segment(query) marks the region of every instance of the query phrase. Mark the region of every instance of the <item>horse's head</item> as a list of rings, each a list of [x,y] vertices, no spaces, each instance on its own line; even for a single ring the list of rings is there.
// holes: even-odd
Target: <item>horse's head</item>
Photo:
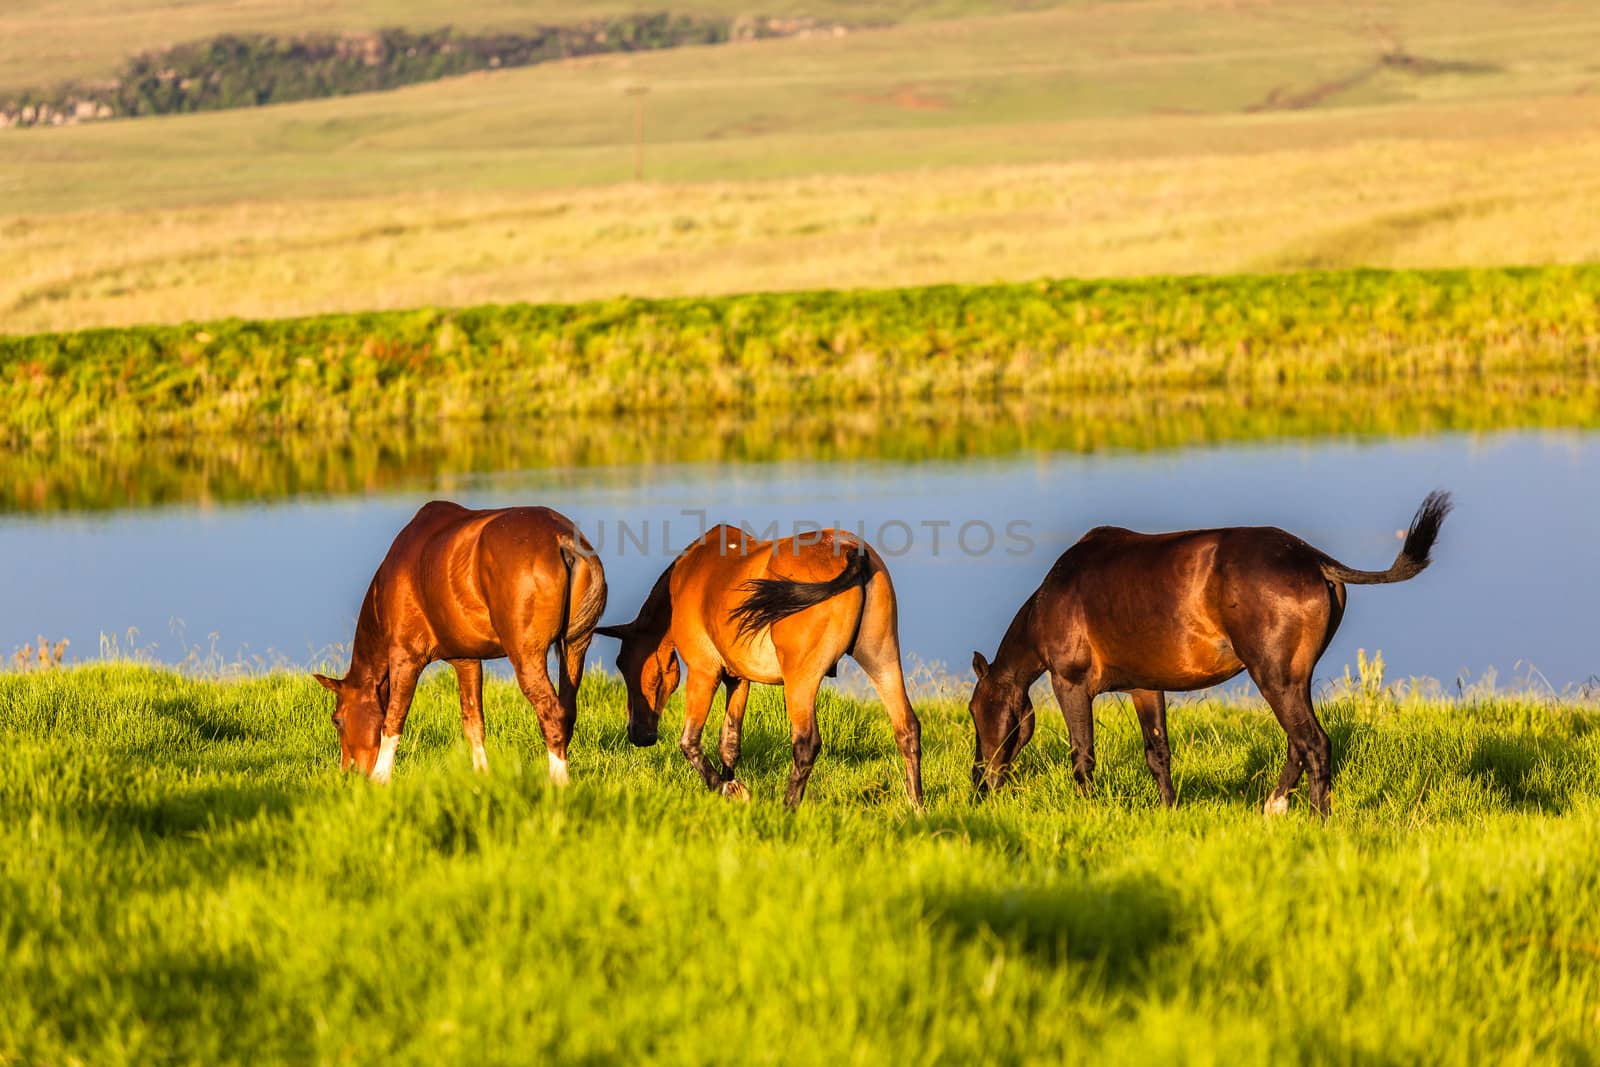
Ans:
[[[370,776],[377,758],[388,697],[387,677],[377,683],[357,681],[352,675],[338,680],[317,673],[314,677],[323,687],[335,694],[336,704],[332,719],[339,737],[341,770],[357,769]]]
[[[658,741],[660,712],[681,681],[681,671],[670,635],[647,633],[636,623],[598,627],[595,633],[620,640],[620,648],[616,663],[628,692],[628,738],[635,746],[645,747],[653,745]]]
[[[974,651],[973,668],[977,680],[969,705],[975,728],[976,750],[972,774],[975,790],[981,794],[998,787],[1004,779],[1014,756],[1031,733],[1033,722],[1033,711],[1028,687],[995,671],[981,653]]]

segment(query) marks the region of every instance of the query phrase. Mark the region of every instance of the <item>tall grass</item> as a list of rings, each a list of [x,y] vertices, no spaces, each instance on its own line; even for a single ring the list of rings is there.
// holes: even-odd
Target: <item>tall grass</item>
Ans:
[[[1289,276],[1184,277],[868,291],[766,294],[700,299],[611,301],[576,305],[521,305],[104,330],[0,339],[0,431],[10,443],[266,429],[310,429],[494,417],[907,402],[940,398],[1217,386],[1250,391],[1292,384],[1403,384],[1472,375],[1591,374],[1600,342],[1600,267],[1513,270],[1309,273]]]
[[[1283,737],[1264,710],[1209,698],[1173,710],[1178,809],[1159,810],[1128,709],[1101,703],[1099,793],[1079,799],[1063,764],[1064,731],[1047,715],[1014,785],[982,805],[969,800],[970,725],[955,700],[922,701],[930,804],[922,816],[905,808],[890,732],[877,705],[831,694],[822,701],[824,748],[804,810],[789,818],[777,802],[789,755],[777,691],[757,690],[750,712],[743,773],[757,797],[748,807],[703,794],[673,746],[628,748],[616,681],[593,675],[582,707],[571,788],[547,786],[530,711],[507,683],[487,690],[492,776],[471,776],[446,672],[424,681],[391,789],[338,777],[326,699],[310,680],[281,674],[223,684],[122,665],[0,678],[0,1059],[30,1062],[450,1061],[1010,1062],[1588,1062],[1600,1038],[1598,721],[1592,708],[1513,697],[1437,701],[1352,692],[1323,705],[1338,760],[1333,817],[1323,826],[1299,807],[1277,822],[1258,812],[1283,756]]]

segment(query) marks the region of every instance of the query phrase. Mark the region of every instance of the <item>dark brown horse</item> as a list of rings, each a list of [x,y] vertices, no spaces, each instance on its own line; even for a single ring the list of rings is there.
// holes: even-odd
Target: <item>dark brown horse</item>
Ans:
[[[861,665],[886,707],[905,766],[906,787],[913,803],[921,806],[920,726],[905,691],[899,652],[896,596],[883,560],[870,546],[845,532],[830,530],[774,541],[757,541],[726,525],[714,528],[687,549],[663,572],[633,622],[599,628],[597,633],[622,640],[617,663],[628,689],[628,734],[634,745],[647,746],[657,742],[661,709],[680,681],[679,657],[687,677],[685,721],[679,747],[710,789],[747,800],[749,792],[734,778],[750,682],[783,685],[791,727],[793,764],[784,803],[792,809],[800,802],[821,745],[814,709],[822,678],[834,674],[838,660],[847,653]],[[727,686],[727,704],[720,743],[722,768],[713,767],[700,746],[704,725],[718,684]]]
[[[457,671],[465,732],[476,769],[487,770],[482,708],[482,660],[508,656],[522,690],[536,710],[547,747],[550,776],[559,783],[567,781],[567,755],[586,652],[607,597],[603,570],[593,550],[569,519],[542,506],[473,511],[455,503],[437,501],[424,505],[397,536],[372,581],[359,613],[350,669],[343,679],[314,676],[338,697],[333,720],[340,737],[342,769],[358,768],[376,781],[387,783],[419,674],[431,661],[448,660]],[[550,647],[559,650],[561,687],[558,695],[547,672]]]
[[[1434,492],[1418,508],[1394,565],[1381,572],[1352,570],[1282,529],[1266,527],[1217,529],[1148,535],[1108,526],[1092,530],[1061,556],[1012,621],[991,664],[975,651],[973,664],[978,680],[969,706],[976,728],[975,787],[981,792],[997,787],[1034,730],[1034,714],[1027,690],[1047,670],[1070,734],[1077,785],[1087,795],[1095,766],[1092,701],[1100,693],[1117,690],[1130,694],[1142,729],[1146,759],[1166,806],[1174,803],[1164,692],[1208,688],[1248,670],[1288,736],[1288,760],[1264,810],[1281,815],[1304,770],[1310,773],[1310,801],[1325,816],[1332,776],[1330,743],[1313,710],[1310,685],[1313,669],[1334,635],[1344,612],[1347,585],[1402,582],[1423,571],[1450,503],[1447,493]]]

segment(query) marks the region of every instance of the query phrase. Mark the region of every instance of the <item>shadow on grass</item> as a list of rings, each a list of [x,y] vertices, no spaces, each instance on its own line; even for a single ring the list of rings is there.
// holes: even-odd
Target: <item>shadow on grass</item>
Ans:
[[[266,786],[233,784],[223,787],[210,787],[145,799],[116,798],[75,806],[78,813],[115,832],[133,832],[160,837],[179,836],[250,821],[264,814],[275,817],[288,815],[293,807],[291,794],[284,789]]]
[[[1011,819],[985,810],[975,803],[970,810],[951,813],[930,812],[918,820],[910,820],[903,824],[900,831],[906,838],[955,838],[990,848],[1004,854],[1020,855],[1025,851],[1026,837]]]
[[[1001,889],[968,888],[936,893],[924,899],[922,908],[929,919],[966,940],[994,936],[1030,955],[1053,964],[1073,961],[1102,965],[1107,979],[1122,981],[1134,980],[1155,952],[1182,939],[1178,900],[1171,890],[1151,877],[1129,877],[1109,881]]]
[[[1269,712],[1263,711],[1269,728],[1239,734],[1226,748],[1197,751],[1182,738],[1173,740],[1172,773],[1180,784],[1180,805],[1189,802],[1214,801],[1259,808],[1274,789],[1287,760],[1288,740]],[[1331,741],[1331,774],[1335,789],[1348,760],[1362,750],[1362,734],[1371,728],[1359,722],[1322,721]],[[1136,745],[1117,755],[1144,767],[1142,745]],[[1296,795],[1305,795],[1308,781],[1302,776]]]
[[[1573,791],[1566,786],[1586,780],[1592,773],[1568,738],[1521,736],[1484,736],[1476,741],[1463,773],[1481,781],[1498,791],[1511,806],[1521,809],[1561,813],[1570,806]]]
[[[202,740],[208,742],[254,740],[268,735],[250,729],[235,719],[217,714],[213,710],[194,707],[192,699],[166,699],[153,702],[151,709],[155,714],[191,729]]]

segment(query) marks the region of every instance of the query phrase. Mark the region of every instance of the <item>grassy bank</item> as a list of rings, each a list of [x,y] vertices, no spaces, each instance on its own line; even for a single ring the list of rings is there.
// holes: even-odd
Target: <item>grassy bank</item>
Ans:
[[[13,443],[274,429],[322,429],[390,423],[638,411],[794,408],[944,398],[1168,388],[1410,383],[1450,376],[1592,373],[1600,343],[1600,267],[1449,272],[1351,272],[1012,285],[754,295],[722,298],[507,306],[104,330],[0,339],[0,399],[4,437]]]
[[[1258,813],[1283,756],[1283,738],[1266,711],[1208,699],[1173,710],[1178,810],[1158,811],[1130,713],[1109,700],[1099,708],[1101,789],[1092,801],[1074,795],[1058,721],[1047,714],[1015,788],[978,807],[967,800],[968,725],[957,701],[923,701],[930,809],[916,817],[902,803],[888,729],[876,705],[828,696],[821,711],[825,744],[805,810],[790,819],[776,803],[789,756],[775,690],[753,698],[743,772],[757,801],[740,807],[700,794],[675,747],[628,748],[615,684],[594,678],[580,718],[572,788],[548,788],[527,708],[506,683],[488,688],[491,778],[470,776],[448,674],[424,682],[390,790],[338,778],[325,697],[302,676],[206,683],[137,667],[109,666],[0,679],[0,960],[0,1059],[28,1062],[549,1059],[770,1062],[1012,1062],[1090,1057],[1103,1062],[1586,1062],[1600,1037],[1597,739],[1593,709],[1506,697],[1433,702],[1359,689],[1325,707],[1338,764],[1333,818],[1319,826],[1299,806],[1282,822]]]

